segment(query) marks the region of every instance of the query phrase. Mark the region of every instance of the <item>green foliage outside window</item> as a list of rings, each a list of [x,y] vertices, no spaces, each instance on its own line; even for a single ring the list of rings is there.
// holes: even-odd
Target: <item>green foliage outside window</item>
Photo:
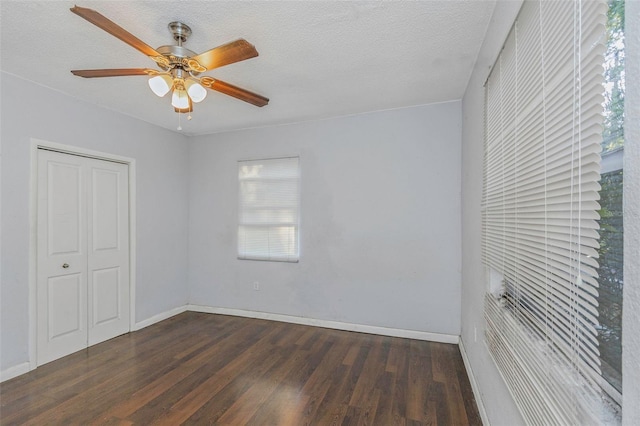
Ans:
[[[624,103],[625,81],[624,18],[625,4],[624,0],[609,0],[609,4],[607,20],[607,50],[605,56],[605,88],[603,146],[604,153],[621,148],[624,143]]]
[[[623,251],[623,169],[602,173],[601,182],[600,218],[599,279],[599,318],[600,326],[598,337],[601,356],[603,377],[621,393],[622,387],[621,358],[622,354]],[[625,5],[624,0],[609,0],[607,27],[607,49],[605,57],[605,88],[603,142],[603,158],[624,148],[624,102],[625,84],[624,17]]]
[[[600,327],[598,335],[601,356],[603,375],[619,392],[622,384],[621,369],[622,306],[623,294],[623,213],[622,208],[623,170],[617,170],[602,175],[601,182],[601,206],[599,264],[599,300],[600,308],[599,317]]]

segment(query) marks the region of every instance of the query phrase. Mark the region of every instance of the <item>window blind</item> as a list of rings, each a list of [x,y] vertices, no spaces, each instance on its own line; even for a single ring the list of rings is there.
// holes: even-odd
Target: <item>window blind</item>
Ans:
[[[487,267],[490,291],[485,300],[486,335],[489,349],[528,424],[588,424],[616,420],[602,387],[606,385],[601,377],[597,334],[598,320],[598,295],[597,268],[600,150],[602,138],[603,65],[606,5],[603,1],[525,1],[486,84],[485,111],[485,147],[482,209],[483,239],[483,261]]]
[[[299,218],[299,157],[243,161],[238,162],[239,196],[238,259],[297,262],[299,258],[298,226]]]

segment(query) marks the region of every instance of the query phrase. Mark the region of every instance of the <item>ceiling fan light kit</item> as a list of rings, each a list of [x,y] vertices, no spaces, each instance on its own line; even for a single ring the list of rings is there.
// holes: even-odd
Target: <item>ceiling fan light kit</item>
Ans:
[[[153,93],[160,97],[164,96],[171,90],[173,85],[173,81],[170,76],[166,75],[156,75],[155,77],[151,77],[148,81],[148,83]]]
[[[207,93],[203,86],[191,79],[188,79],[185,84],[186,89],[189,96],[194,102],[198,103],[205,99]]]
[[[174,89],[172,97],[172,104],[175,108],[181,110],[189,108],[189,98],[186,90],[182,89]]]
[[[206,99],[207,89],[213,90],[260,107],[268,105],[268,98],[214,78],[209,76],[198,77],[201,73],[258,56],[258,52],[253,45],[242,39],[228,43],[198,54],[182,46],[192,32],[189,26],[180,22],[170,22],[168,28],[177,44],[164,46],[154,49],[104,16],[94,10],[75,6],[71,11],[138,50],[152,59],[161,70],[142,68],[81,70],[71,70],[74,75],[86,78],[144,75],[149,76],[148,84],[153,93],[162,98],[168,93],[172,92],[171,103],[177,114],[192,112],[194,104]],[[180,124],[177,130],[182,130]]]

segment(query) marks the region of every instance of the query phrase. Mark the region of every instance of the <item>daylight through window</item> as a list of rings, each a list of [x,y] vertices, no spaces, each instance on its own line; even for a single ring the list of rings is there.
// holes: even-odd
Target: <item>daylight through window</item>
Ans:
[[[238,162],[239,196],[238,259],[297,262],[299,257],[299,157],[243,161]]]

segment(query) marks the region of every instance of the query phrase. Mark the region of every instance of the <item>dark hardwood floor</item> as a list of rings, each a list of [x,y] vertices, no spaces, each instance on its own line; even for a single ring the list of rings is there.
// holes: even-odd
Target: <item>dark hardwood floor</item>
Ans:
[[[269,321],[187,312],[139,331],[116,338],[42,366],[29,373],[0,384],[0,424],[48,424],[177,425],[181,424],[258,425],[452,425],[481,424],[475,402],[458,347],[453,345],[341,331]]]

